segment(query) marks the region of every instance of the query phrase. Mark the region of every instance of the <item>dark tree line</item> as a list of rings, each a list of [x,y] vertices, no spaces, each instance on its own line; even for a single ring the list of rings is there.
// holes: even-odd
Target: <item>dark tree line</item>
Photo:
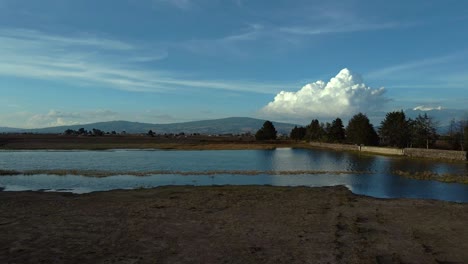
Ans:
[[[378,137],[374,129],[366,115],[359,113],[352,118],[345,129],[343,122],[340,118],[337,118],[330,123],[320,123],[317,119],[313,119],[310,124],[305,127],[296,127],[292,130],[290,135],[291,139],[299,140],[318,141],[332,143],[350,143],[357,144],[374,145],[378,144]]]
[[[414,120],[409,119],[410,125],[410,130],[411,146],[430,148],[434,145],[439,137],[436,130],[437,123],[430,117],[425,114],[424,115],[420,115]]]
[[[386,117],[382,122],[379,132],[382,144],[401,148],[406,147],[430,148],[434,145],[438,137],[436,129],[437,123],[430,117],[426,114],[420,115],[413,120],[411,119],[407,119],[403,111],[397,111],[393,112],[387,113]]]
[[[68,129],[64,131],[64,134],[67,135],[80,135],[99,136],[103,136],[107,133],[103,131],[102,130],[93,128],[91,131],[89,131],[83,128],[81,128],[77,130]],[[116,132],[112,130],[112,134],[116,134]],[[108,132],[107,134],[109,134]]]
[[[434,145],[439,136],[436,131],[437,123],[430,117],[426,114],[420,115],[414,119],[407,118],[403,111],[396,111],[387,113],[385,118],[379,125],[378,134],[366,115],[362,113],[357,114],[352,117],[345,128],[341,119],[337,118],[330,123],[320,123],[317,119],[313,119],[310,124],[305,127],[294,127],[290,134],[290,138],[296,140],[301,140],[316,141],[334,143],[346,143],[364,145],[382,145],[402,148],[407,147],[430,148]],[[452,121],[449,133],[449,138],[451,143],[455,149],[460,149],[467,148],[468,136],[468,122],[458,122]]]
[[[291,131],[290,136],[291,139],[297,140],[301,140],[305,138],[306,134],[307,131],[305,127],[299,127],[295,126]]]
[[[63,134],[71,136],[71,135],[78,136],[96,136],[113,135],[117,135],[117,132],[113,131],[111,132],[106,132],[102,130],[94,128],[90,130],[89,131],[82,127],[83,128],[77,129],[79,130],[68,129],[63,132]]]
[[[111,135],[115,135],[119,134],[116,131],[106,132],[102,130],[94,128],[91,129],[93,130],[89,130],[89,131],[84,128],[80,128],[77,130],[68,129],[63,132],[64,135],[86,136],[98,136]],[[149,130],[146,135],[153,137],[157,134],[151,130]],[[123,131],[119,133],[123,135],[127,133]]]
[[[452,119],[449,125],[449,126],[446,137],[451,148],[458,150],[468,150],[468,119],[458,121],[454,119]]]
[[[330,142],[334,142],[339,143],[344,142],[345,138],[345,131],[342,120],[338,118],[331,123],[321,123],[316,119],[312,120],[310,124],[305,127],[296,127],[291,131],[290,136],[291,139],[300,140],[319,141]]]

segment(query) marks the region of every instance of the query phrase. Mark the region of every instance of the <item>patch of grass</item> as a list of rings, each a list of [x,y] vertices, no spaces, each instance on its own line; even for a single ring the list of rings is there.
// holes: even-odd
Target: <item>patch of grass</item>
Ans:
[[[21,172],[10,170],[0,170],[0,176],[11,175],[17,175],[21,174]]]
[[[455,183],[468,184],[468,175],[450,174],[438,174],[430,171],[416,172],[415,172],[397,170],[393,172],[395,173],[395,174],[403,177],[421,180],[432,180],[449,183]]]

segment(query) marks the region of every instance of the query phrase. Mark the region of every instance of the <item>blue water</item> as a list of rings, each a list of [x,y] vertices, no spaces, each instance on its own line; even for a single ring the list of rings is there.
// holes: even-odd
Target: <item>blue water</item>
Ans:
[[[394,170],[415,171],[430,171],[442,173],[468,174],[468,163],[448,163],[425,160],[413,160],[397,157],[375,156],[323,150],[312,150],[283,148],[274,150],[179,151],[143,150],[85,151],[0,151],[0,170],[53,170],[57,169],[76,170],[95,170],[121,172],[168,171],[196,172],[209,171],[254,171],[296,171],[300,170],[323,171],[331,171],[325,174],[273,175],[233,175],[227,174],[205,175],[182,175],[172,174],[141,176],[122,175],[99,178],[70,175],[66,176],[43,175],[25,176],[0,176],[0,187],[8,191],[23,190],[48,190],[69,191],[80,193],[118,189],[146,188],[167,185],[263,185],[286,186],[322,186],[345,185],[354,193],[383,198],[411,197],[463,202],[468,202],[468,185],[409,179],[393,175]],[[338,174],[333,171],[346,171],[350,174]],[[372,174],[362,174],[363,170]]]

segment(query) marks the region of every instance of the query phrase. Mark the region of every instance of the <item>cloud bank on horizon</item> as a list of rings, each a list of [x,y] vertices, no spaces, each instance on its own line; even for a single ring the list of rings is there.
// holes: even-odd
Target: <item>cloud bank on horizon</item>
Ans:
[[[438,110],[442,110],[442,106],[433,107],[429,106],[419,105],[421,106],[414,107],[413,110],[415,111],[419,110],[420,111],[429,111]]]
[[[274,100],[260,110],[261,115],[275,117],[300,119],[304,118],[317,117],[333,118],[338,117],[348,117],[359,112],[369,112],[377,110],[383,106],[388,100],[384,95],[386,91],[384,87],[375,89],[370,87],[365,84],[361,76],[344,67],[335,77],[332,77],[328,83],[321,80],[306,85],[296,92],[282,91],[275,96]]]

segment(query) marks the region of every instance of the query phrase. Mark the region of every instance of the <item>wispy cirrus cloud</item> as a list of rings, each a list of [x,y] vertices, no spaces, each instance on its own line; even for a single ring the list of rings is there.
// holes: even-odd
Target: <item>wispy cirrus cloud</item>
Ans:
[[[150,62],[155,61],[162,60],[168,57],[169,55],[167,51],[163,51],[159,54],[144,56],[138,56],[131,58],[131,61],[138,62]]]
[[[152,0],[153,4],[157,6],[163,5],[167,5],[183,10],[188,10],[196,6],[195,1],[193,0]],[[233,4],[239,7],[241,7],[245,4],[243,0],[232,0]],[[210,3],[210,0],[206,2]],[[198,3],[200,2],[199,0]]]
[[[272,31],[261,24],[248,24],[237,32],[216,38],[198,39],[193,39],[183,42],[174,44],[173,46],[179,49],[193,53],[198,54],[218,56],[223,56],[230,55],[234,57],[246,58],[250,55],[252,50],[256,48],[247,46],[253,42],[259,42],[264,41],[272,37]]]
[[[280,27],[278,30],[285,33],[299,35],[316,35],[336,33],[346,33],[364,31],[371,31],[378,30],[391,29],[399,27],[399,24],[395,23],[357,23],[356,22],[349,24],[335,24],[331,25],[311,26],[296,26]]]
[[[314,36],[334,34],[372,31],[389,30],[416,26],[422,24],[414,21],[400,21],[371,18],[368,14],[363,14],[360,10],[355,10],[351,7],[340,7],[342,8],[328,6],[325,2],[324,6],[319,6],[306,12],[314,12],[313,16],[308,15],[304,16],[305,18],[294,24],[279,26],[278,31],[292,35],[307,36]]]
[[[435,90],[446,89],[468,89],[467,83],[468,81],[468,72],[462,67],[460,67],[460,62],[466,61],[468,54],[467,50],[444,55],[426,58],[419,60],[409,61],[399,64],[386,67],[369,72],[365,75],[370,79],[377,80],[387,80],[387,87],[394,89],[403,89],[424,90],[431,89]]]
[[[140,63],[167,58],[168,54],[163,50],[156,53],[126,42],[108,39],[75,37],[66,37],[48,34],[43,32],[20,29],[0,29],[0,75],[50,80],[59,80],[73,84],[90,85],[103,85],[107,88],[139,92],[164,92],[198,88],[203,88],[243,92],[266,93],[274,93],[281,89],[284,89],[285,85],[254,82],[187,78],[181,74],[160,70],[154,70],[144,67]]]
[[[468,52],[464,51],[463,52],[459,52],[451,54],[436,57],[426,58],[419,60],[406,62],[396,65],[394,65],[373,71],[366,74],[369,78],[378,78],[391,76],[403,72],[407,72],[412,70],[427,69],[427,67],[437,65],[449,63],[455,60],[461,59],[467,55],[468,55]]]
[[[310,38],[325,37],[332,34],[342,34],[371,31],[390,30],[417,25],[417,23],[407,22],[377,22],[360,19],[351,14],[345,15],[331,14],[327,13],[319,15],[313,20],[305,20],[295,24],[275,23],[271,24],[259,23],[250,23],[236,33],[217,38],[205,39],[194,39],[177,45],[186,50],[196,53],[200,53],[209,55],[230,54],[237,56],[244,56],[253,55],[257,53],[256,45],[250,45],[263,43],[263,46],[281,48],[284,50],[289,50],[298,44],[310,42]]]
[[[17,45],[23,46],[29,46],[32,44],[36,44],[40,48],[53,43],[55,48],[75,46],[75,47],[84,46],[98,48],[106,50],[123,50],[125,51],[134,50],[136,47],[128,43],[117,40],[93,36],[88,34],[83,34],[72,37],[68,37],[56,35],[45,34],[42,32],[34,30],[11,28],[0,28],[0,36],[3,42],[2,44],[3,48],[6,44],[11,44],[17,47]]]
[[[185,10],[190,8],[193,4],[192,0],[153,0],[153,3],[157,5],[160,4],[167,4],[175,7],[181,9]]]

